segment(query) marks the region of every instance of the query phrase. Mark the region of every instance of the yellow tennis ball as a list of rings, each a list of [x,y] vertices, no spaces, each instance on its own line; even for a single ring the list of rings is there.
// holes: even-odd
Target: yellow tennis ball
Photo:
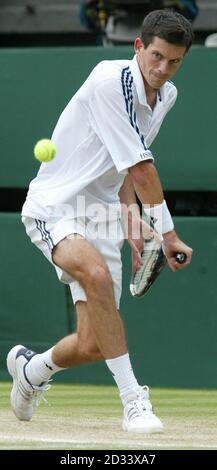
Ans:
[[[57,149],[56,148],[55,144],[49,139],[41,139],[41,140],[37,142],[34,148],[34,152],[35,158],[41,162],[48,162],[50,161],[55,157]]]

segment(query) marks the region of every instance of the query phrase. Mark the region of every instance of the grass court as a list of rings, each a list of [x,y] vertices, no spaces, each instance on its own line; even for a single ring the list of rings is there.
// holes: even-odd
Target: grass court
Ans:
[[[139,449],[144,450],[148,449],[163,450],[217,450],[217,444],[216,407],[217,391],[213,390],[161,389],[151,389],[151,399],[155,412],[162,420],[165,428],[164,433],[148,435],[142,434],[130,434],[123,432],[121,427],[122,415],[122,407],[118,395],[117,388],[112,386],[74,385],[54,384],[45,396],[49,403],[47,404],[42,401],[31,422],[19,422],[14,415],[10,407],[9,398],[11,383],[2,382],[0,386],[0,449],[9,450],[29,449],[34,450],[51,450],[55,449],[72,450],[118,450]]]

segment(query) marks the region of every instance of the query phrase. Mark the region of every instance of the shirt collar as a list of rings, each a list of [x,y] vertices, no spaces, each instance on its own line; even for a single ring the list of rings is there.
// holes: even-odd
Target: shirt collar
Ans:
[[[139,102],[141,105],[148,106],[144,84],[143,79],[137,60],[136,56],[135,54],[131,62],[131,69],[133,76],[133,78],[138,96]],[[157,93],[158,101],[162,102],[163,101],[164,91],[164,87],[161,87],[158,91]]]

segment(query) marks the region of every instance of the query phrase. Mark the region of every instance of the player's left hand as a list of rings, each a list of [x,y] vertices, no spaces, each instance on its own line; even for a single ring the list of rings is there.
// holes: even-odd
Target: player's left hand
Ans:
[[[132,272],[135,273],[143,264],[141,253],[143,253],[145,240],[149,239],[154,237],[160,246],[161,243],[161,236],[154,231],[151,227],[140,218],[133,218],[133,224],[129,217],[128,222],[128,242],[131,247],[132,251]]]
[[[180,240],[175,231],[174,230],[172,231],[167,233],[163,235],[163,250],[167,259],[168,264],[172,271],[176,271],[180,269],[182,269],[186,267],[190,264],[192,257],[193,249]],[[176,261],[176,256],[175,258],[176,253],[184,253],[186,256],[186,260],[181,264]]]

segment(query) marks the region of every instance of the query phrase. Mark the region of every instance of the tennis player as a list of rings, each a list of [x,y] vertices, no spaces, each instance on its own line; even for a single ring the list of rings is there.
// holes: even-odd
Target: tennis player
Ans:
[[[128,432],[137,433],[161,432],[164,428],[161,420],[154,414],[149,397],[149,389],[138,384],[130,361],[123,322],[119,310],[122,277],[121,250],[124,238],[121,222],[121,204],[132,207],[134,229],[129,231],[127,237],[132,249],[134,271],[142,264],[140,254],[143,244],[143,232],[134,237],[135,228],[141,226],[139,211],[135,204],[137,196],[149,214],[154,215],[157,230],[161,230],[168,264],[173,271],[186,267],[191,262],[192,250],[177,236],[164,196],[159,176],[154,163],[154,158],[149,148],[156,136],[166,115],[176,101],[177,91],[170,79],[178,70],[192,42],[193,36],[191,24],[180,14],[165,10],[156,10],[147,15],[143,22],[141,36],[135,39],[135,54],[132,60],[116,60],[100,62],[68,104],[59,119],[51,137],[57,148],[57,157],[51,162],[42,164],[36,177],[30,184],[28,194],[22,210],[22,219],[31,241],[39,248],[54,266],[61,281],[69,284],[77,316],[77,331],[61,340],[49,350],[39,354],[21,345],[17,345],[9,352],[7,360],[8,369],[13,379],[11,404],[17,419],[30,421],[34,412],[34,403],[47,388],[50,377],[61,369],[104,360],[112,374],[117,385],[123,406],[123,429]],[[183,265],[176,263],[175,252],[184,252],[187,258]]]

